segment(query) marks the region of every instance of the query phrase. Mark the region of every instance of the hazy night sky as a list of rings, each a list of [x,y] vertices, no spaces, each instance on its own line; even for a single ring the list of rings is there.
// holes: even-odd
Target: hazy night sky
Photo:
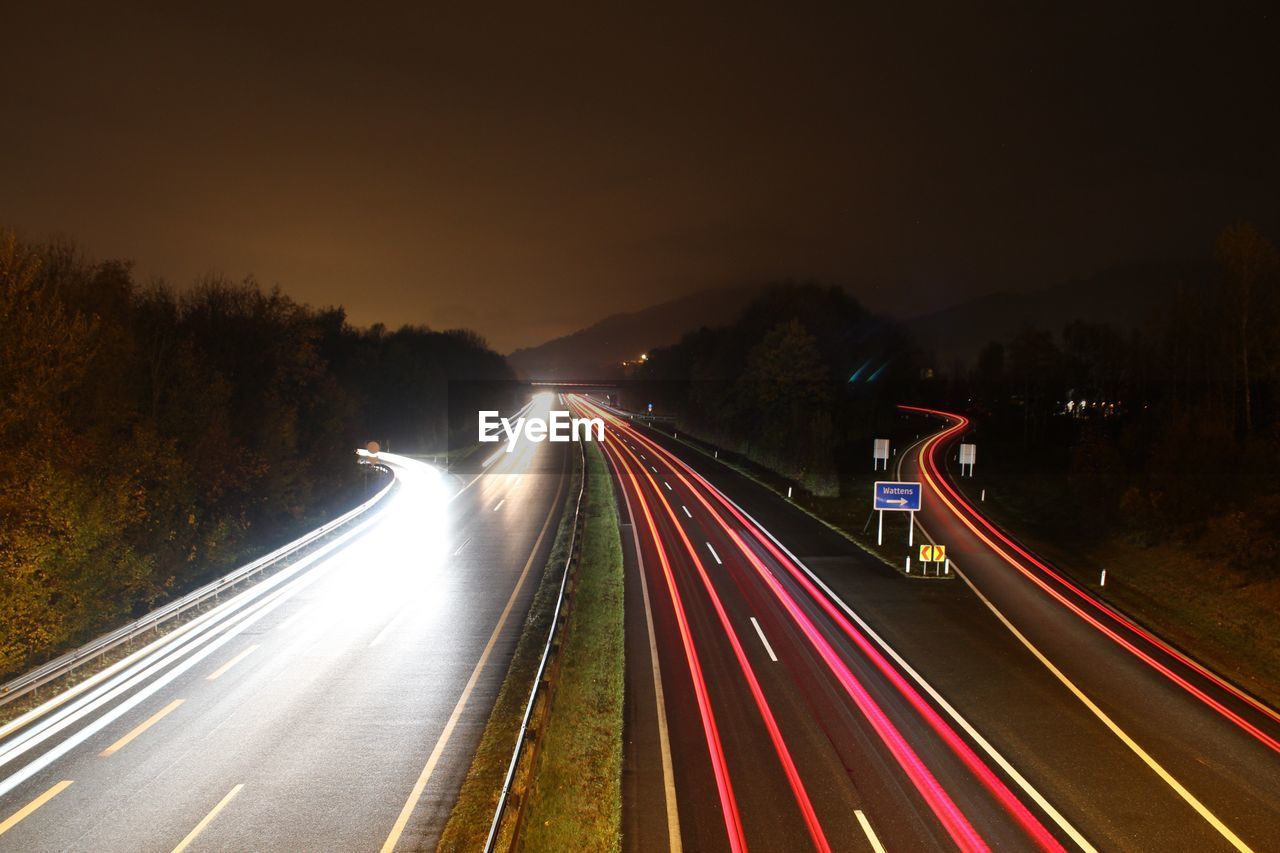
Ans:
[[[539,3],[467,13],[446,9],[388,12],[346,3],[338,9],[169,4],[141,11],[27,3],[7,6],[0,29],[0,220],[37,239],[69,234],[94,255],[132,257],[139,272],[184,285],[206,271],[257,278],[311,304],[343,303],[354,322],[474,327],[500,350],[541,342],[610,314],[713,286],[792,275],[843,283],[873,307],[909,315],[993,290],[1038,287],[1128,259],[1208,254],[1218,228],[1236,217],[1250,218],[1276,239],[1280,182],[1276,16],[1265,5],[1180,12],[1158,5],[1123,12],[1065,4],[948,4],[907,14],[805,4],[662,11],[650,3],[566,9]]]

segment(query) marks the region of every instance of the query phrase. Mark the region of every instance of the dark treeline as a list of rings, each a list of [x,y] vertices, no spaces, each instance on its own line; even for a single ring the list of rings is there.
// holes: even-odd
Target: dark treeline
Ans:
[[[727,326],[693,332],[673,346],[652,352],[640,372],[644,391],[663,411],[674,412],[685,430],[735,451],[802,484],[819,496],[838,494],[840,471],[853,453],[867,451],[870,439],[890,416],[897,401],[915,399],[921,371],[914,349],[898,326],[870,313],[839,287],[791,283],[772,286],[748,306],[738,321]]]
[[[351,328],[341,309],[315,310],[253,284],[209,280],[182,294],[161,285],[138,286],[125,262],[88,262],[68,245],[27,245],[11,232],[0,231],[0,615],[0,675],[11,674],[217,574],[251,550],[285,540],[324,516],[353,503],[362,493],[352,450],[375,438],[410,453],[444,450],[449,432],[464,423],[460,409],[452,425],[446,415],[449,379],[509,380],[506,362],[472,333]]]
[[[1044,520],[1075,537],[1123,536],[1138,544],[1172,538],[1242,569],[1273,571],[1280,514],[1280,266],[1275,247],[1248,224],[1225,228],[1216,244],[1217,265],[1202,280],[1171,288],[1167,304],[1150,306],[1159,321],[1145,333],[1123,332],[1103,324],[1069,322],[1057,334],[1029,327],[986,347],[973,370],[951,379],[946,398],[971,401],[976,411],[980,446],[985,442],[1009,471],[1061,474],[1046,481],[1063,485]]]

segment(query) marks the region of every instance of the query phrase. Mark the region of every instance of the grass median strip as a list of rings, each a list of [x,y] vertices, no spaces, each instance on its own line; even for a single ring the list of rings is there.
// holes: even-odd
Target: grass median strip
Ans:
[[[587,450],[589,477],[578,589],[566,628],[558,686],[537,764],[523,825],[521,847],[528,850],[618,850],[621,845],[621,779],[624,676],[623,573],[617,510],[608,471],[599,447],[592,445]]]
[[[536,768],[523,767],[516,785],[523,786],[536,772],[537,784],[529,793],[520,845],[523,849],[561,849],[571,846],[595,850],[617,849],[620,843],[622,692],[623,687],[622,568],[616,509],[608,474],[598,449],[587,448],[588,488],[584,501],[585,525],[577,588],[562,635],[561,665],[552,710]],[[456,804],[443,831],[438,848],[445,851],[482,849],[546,638],[565,560],[578,488],[576,479],[567,493],[562,522],[510,666]],[[512,822],[508,821],[498,849],[509,847]]]

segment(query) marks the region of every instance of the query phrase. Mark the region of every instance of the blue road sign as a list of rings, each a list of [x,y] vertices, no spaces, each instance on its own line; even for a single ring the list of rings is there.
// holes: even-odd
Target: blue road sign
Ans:
[[[922,489],[920,482],[903,482],[875,481],[874,486],[874,504],[873,509],[887,511],[917,511],[921,509]]]

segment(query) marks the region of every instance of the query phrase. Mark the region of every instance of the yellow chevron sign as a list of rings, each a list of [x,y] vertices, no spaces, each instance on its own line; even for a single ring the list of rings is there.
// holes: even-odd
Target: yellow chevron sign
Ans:
[[[946,545],[936,545],[922,544],[919,549],[919,561],[923,563],[936,562],[945,562],[946,558]]]

